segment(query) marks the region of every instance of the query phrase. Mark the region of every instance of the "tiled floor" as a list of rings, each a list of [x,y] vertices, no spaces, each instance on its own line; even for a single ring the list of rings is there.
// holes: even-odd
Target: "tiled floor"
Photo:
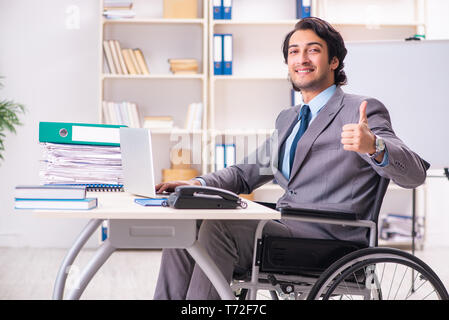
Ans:
[[[0,248],[0,299],[51,299],[54,282],[60,264],[66,252],[62,249],[8,248]],[[94,277],[82,296],[82,299],[152,299],[158,273],[161,254],[160,250],[148,251],[136,251],[121,251],[115,252]],[[434,247],[415,252],[417,256],[423,259],[439,276],[447,288],[449,288],[449,247]],[[93,250],[84,250],[78,257],[67,280],[67,287],[70,288],[77,274],[85,265],[94,252]],[[264,298],[263,293],[259,298]]]

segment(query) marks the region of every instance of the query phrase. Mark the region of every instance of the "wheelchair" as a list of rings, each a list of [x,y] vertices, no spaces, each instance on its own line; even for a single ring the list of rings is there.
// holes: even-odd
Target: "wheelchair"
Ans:
[[[254,252],[252,269],[248,272],[236,271],[231,287],[238,299],[256,299],[258,290],[265,290],[270,293],[271,299],[308,300],[449,300],[449,295],[442,282],[431,268],[416,256],[397,249],[377,246],[377,222],[383,198],[389,183],[389,179],[381,178],[377,190],[375,206],[371,220],[361,220],[357,214],[293,208],[281,208],[282,219],[290,219],[307,222],[333,224],[368,228],[368,244],[336,240],[284,238],[267,236],[262,237],[263,228],[267,221],[261,221],[256,229]],[[260,204],[275,208],[275,204],[259,202]]]

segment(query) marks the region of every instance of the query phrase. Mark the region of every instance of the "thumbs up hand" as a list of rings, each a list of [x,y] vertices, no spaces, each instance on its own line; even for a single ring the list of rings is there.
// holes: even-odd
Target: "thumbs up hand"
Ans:
[[[353,151],[361,153],[367,153],[372,154],[376,152],[375,143],[376,140],[375,136],[371,131],[368,126],[368,121],[366,113],[367,101],[363,101],[361,104],[359,109],[360,113],[359,122],[355,123],[347,124],[343,126],[341,136],[341,142],[343,145],[344,150]]]

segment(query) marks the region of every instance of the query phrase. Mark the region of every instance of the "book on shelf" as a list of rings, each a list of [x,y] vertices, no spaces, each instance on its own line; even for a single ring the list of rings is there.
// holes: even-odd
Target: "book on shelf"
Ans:
[[[104,0],[103,5],[104,10],[117,10],[132,9],[133,5],[133,1],[131,0]]]
[[[129,48],[123,48],[118,40],[104,40],[103,42],[104,54],[107,67],[108,67],[109,73],[114,74],[127,75],[129,74],[134,75],[138,75],[140,74],[145,75],[149,75],[149,70],[142,51],[138,48],[133,49]]]
[[[136,48],[132,50],[134,54],[137,62],[141,71],[142,71],[142,74],[146,75],[150,74],[148,67],[148,66],[144,57],[142,50],[138,48]]]
[[[115,44],[115,49],[117,53],[118,58],[122,73],[122,74],[126,75],[129,74],[127,67],[126,67],[121,48],[120,44],[118,40],[113,40],[114,46]]]
[[[89,210],[97,207],[98,203],[97,198],[71,199],[29,199],[15,198],[15,209],[51,209],[84,210]]]
[[[145,116],[144,119],[144,128],[154,129],[157,128],[173,128],[174,122],[173,123],[173,118],[169,116]]]
[[[203,105],[202,103],[190,103],[187,109],[187,115],[186,115],[184,128],[187,130],[194,130],[201,129],[202,127]]]
[[[136,73],[139,74],[145,74],[140,65],[137,61],[137,58],[136,53],[133,49],[129,49],[129,48],[125,50],[128,50],[129,57],[131,58],[131,62],[136,70]]]
[[[103,12],[103,16],[107,19],[116,19],[133,18],[136,16],[136,12],[130,8],[124,7],[117,7],[105,6]]]
[[[86,196],[86,186],[55,185],[19,185],[15,187],[15,198],[34,199],[84,199]]]
[[[168,61],[170,65],[170,71],[174,74],[197,74],[198,72],[198,61],[195,59],[168,59]]]
[[[114,74],[124,74],[121,68],[120,62],[119,61],[118,52],[116,51],[116,47],[114,41],[112,40],[106,40],[110,50],[112,58],[112,63],[114,67],[116,73]],[[112,74],[112,70],[111,68],[109,70]]]
[[[131,49],[123,48],[125,49],[121,49],[125,64],[129,74],[134,75],[139,74],[133,61],[131,57],[133,54],[131,51]]]
[[[118,74],[114,64],[114,61],[111,48],[108,41],[104,39],[103,43],[103,47],[107,65],[109,70],[111,74]]]
[[[141,117],[136,103],[124,101],[122,102],[118,102],[102,101],[102,109],[104,121],[109,124],[116,125],[122,125],[137,128],[141,128]]]

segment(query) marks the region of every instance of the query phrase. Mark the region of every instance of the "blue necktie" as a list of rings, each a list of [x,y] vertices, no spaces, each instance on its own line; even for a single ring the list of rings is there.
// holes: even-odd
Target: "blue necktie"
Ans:
[[[310,121],[311,119],[311,113],[310,109],[308,105],[303,105],[300,112],[300,126],[298,131],[292,143],[290,151],[290,158],[289,156],[290,164],[290,174],[292,169],[292,168],[296,150],[298,142],[304,133],[307,129]]]

